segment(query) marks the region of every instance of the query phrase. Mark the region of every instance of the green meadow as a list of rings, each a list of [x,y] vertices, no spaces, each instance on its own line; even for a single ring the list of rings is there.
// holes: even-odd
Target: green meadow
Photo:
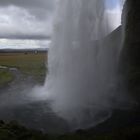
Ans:
[[[47,67],[46,69],[47,59],[47,52],[36,52],[38,53],[30,52],[7,52],[5,53],[1,52],[0,55],[0,87],[5,85],[14,80],[14,77],[13,72],[11,72],[10,68],[14,68],[21,72],[24,76],[25,78],[29,76],[33,77],[38,83],[43,83],[46,75]],[[3,67],[7,67],[8,68],[3,68]]]

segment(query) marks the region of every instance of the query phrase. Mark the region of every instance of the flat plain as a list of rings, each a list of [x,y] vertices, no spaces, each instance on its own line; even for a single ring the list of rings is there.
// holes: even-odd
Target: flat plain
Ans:
[[[34,78],[38,83],[43,83],[46,75],[47,67],[47,52],[45,51],[25,51],[26,52],[23,51],[19,52],[0,52],[0,87],[7,84],[8,83],[14,80],[14,78],[13,71],[17,69],[19,71],[25,76],[25,78],[30,76]]]

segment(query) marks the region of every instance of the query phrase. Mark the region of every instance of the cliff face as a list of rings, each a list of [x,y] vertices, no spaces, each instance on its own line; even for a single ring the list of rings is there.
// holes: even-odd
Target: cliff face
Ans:
[[[122,25],[124,29],[124,41],[121,60],[122,76],[123,74],[126,84],[129,93],[135,97],[140,97],[140,0],[126,0],[123,11],[122,18]],[[139,99],[140,101],[140,98]]]

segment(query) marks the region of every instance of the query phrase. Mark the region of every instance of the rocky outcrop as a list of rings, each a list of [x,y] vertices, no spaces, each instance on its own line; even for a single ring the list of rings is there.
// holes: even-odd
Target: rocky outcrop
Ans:
[[[123,11],[122,18],[122,24],[124,31],[124,44],[121,56],[121,72],[124,77],[126,85],[127,88],[129,93],[135,97],[140,100],[140,0],[126,0]]]

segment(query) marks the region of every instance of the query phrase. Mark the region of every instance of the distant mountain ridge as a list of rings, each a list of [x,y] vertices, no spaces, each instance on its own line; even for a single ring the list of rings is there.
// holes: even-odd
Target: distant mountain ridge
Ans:
[[[48,50],[48,48],[36,48],[38,49],[34,48],[36,49],[0,49],[0,53],[14,53],[18,52],[16,53],[21,52],[36,52],[34,51],[43,52],[47,52]]]

